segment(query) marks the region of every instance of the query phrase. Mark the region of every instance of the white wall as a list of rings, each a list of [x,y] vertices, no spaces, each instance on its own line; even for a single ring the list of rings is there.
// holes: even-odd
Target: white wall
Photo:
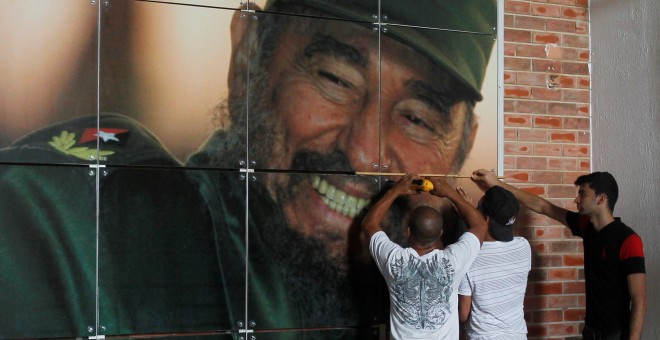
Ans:
[[[660,181],[660,121],[658,117],[660,110],[660,33],[660,0],[591,0],[592,86],[592,166],[594,171],[609,171],[616,177],[620,188],[620,196],[614,213],[639,233],[644,242],[646,257],[648,309],[643,339],[660,339],[660,234],[658,226],[660,222],[660,203],[658,185]]]

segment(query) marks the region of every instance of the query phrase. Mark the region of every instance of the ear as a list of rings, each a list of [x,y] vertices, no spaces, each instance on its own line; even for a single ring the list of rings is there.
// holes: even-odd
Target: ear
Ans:
[[[236,11],[231,20],[230,34],[232,51],[229,66],[228,73],[229,105],[231,106],[233,101],[240,100],[244,100],[247,92],[248,66],[248,58],[256,49],[256,39],[255,34],[250,33],[256,32],[255,27],[257,21],[250,20],[254,13],[252,12]],[[260,10],[258,6],[252,4],[250,7],[256,10]]]

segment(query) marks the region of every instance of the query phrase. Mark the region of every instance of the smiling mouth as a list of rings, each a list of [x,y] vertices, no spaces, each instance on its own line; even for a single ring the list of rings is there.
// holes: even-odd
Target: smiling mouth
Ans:
[[[312,182],[313,188],[319,193],[324,203],[331,209],[347,217],[353,218],[366,206],[371,202],[369,200],[350,195],[330,184],[319,176],[312,176]]]

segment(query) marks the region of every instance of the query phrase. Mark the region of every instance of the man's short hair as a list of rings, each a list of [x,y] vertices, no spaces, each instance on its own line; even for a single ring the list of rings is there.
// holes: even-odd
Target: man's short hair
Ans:
[[[421,206],[414,209],[410,219],[410,232],[413,239],[417,241],[418,245],[425,246],[437,241],[441,237],[443,228],[443,222],[442,215],[436,210],[428,206]]]
[[[614,177],[608,172],[594,172],[590,174],[580,176],[575,180],[574,184],[578,186],[586,184],[594,191],[596,195],[603,194],[607,195],[609,209],[613,212],[616,201],[617,201],[619,192],[617,183]]]

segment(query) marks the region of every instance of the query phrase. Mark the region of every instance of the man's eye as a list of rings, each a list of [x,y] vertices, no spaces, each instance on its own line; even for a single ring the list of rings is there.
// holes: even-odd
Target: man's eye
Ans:
[[[435,132],[435,129],[423,120],[412,114],[404,114],[404,117],[409,121],[414,124],[419,126],[430,131],[431,132]]]
[[[342,79],[331,73],[324,70],[318,70],[318,75],[337,85],[347,88],[351,88],[351,85]]]

